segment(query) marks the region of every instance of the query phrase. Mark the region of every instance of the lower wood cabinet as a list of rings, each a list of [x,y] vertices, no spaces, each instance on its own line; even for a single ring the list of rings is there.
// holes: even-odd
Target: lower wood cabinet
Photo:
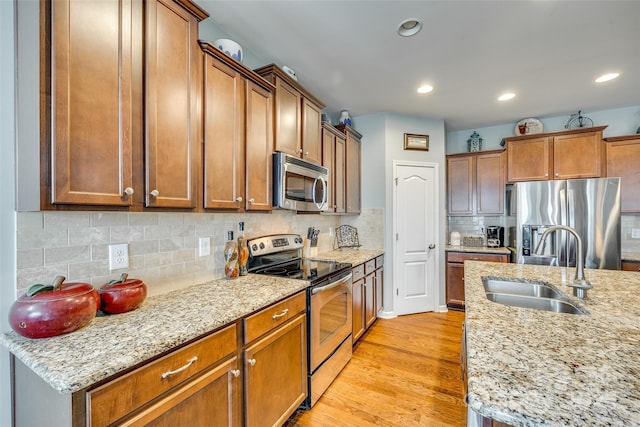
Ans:
[[[640,261],[627,261],[623,260],[621,264],[621,269],[624,271],[631,271],[640,272]]]
[[[446,272],[446,300],[448,308],[455,309],[464,310],[465,305],[464,284],[464,260],[471,260],[508,263],[510,258],[509,254],[482,253],[476,252],[447,252],[446,259],[447,259]]]
[[[355,343],[375,321],[383,307],[383,256],[379,256],[353,268],[353,342]]]

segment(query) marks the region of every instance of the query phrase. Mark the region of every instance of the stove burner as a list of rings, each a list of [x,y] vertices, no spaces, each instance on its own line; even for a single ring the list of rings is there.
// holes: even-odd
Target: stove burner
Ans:
[[[263,274],[274,275],[278,276],[279,275],[287,274],[287,269],[282,267],[272,267],[261,271]]]

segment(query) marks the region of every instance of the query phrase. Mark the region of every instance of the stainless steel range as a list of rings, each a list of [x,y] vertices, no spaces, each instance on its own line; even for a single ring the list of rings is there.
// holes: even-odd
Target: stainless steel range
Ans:
[[[309,285],[306,292],[307,298],[307,328],[308,396],[304,404],[306,408],[312,407],[351,358],[352,352],[352,283],[351,264],[325,260],[301,258],[303,239],[297,234],[283,234],[257,238],[248,241],[250,255],[247,268],[251,273],[285,277],[309,281]]]

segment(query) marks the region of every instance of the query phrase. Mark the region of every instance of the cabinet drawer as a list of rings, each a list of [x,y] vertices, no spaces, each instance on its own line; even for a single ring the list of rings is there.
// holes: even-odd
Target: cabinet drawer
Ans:
[[[245,343],[250,342],[274,328],[280,326],[306,309],[306,293],[303,291],[279,303],[277,303],[259,312],[244,319]]]
[[[462,263],[466,260],[472,260],[494,262],[508,262],[509,256],[505,254],[496,254],[476,253],[454,252],[447,252],[447,262],[458,262]]]
[[[364,267],[366,266],[363,264],[361,264],[354,267],[353,266],[352,272],[353,276],[352,278],[353,282],[354,282],[364,277],[365,271]]]
[[[371,273],[375,270],[376,266],[376,264],[375,259],[374,259],[367,261],[365,264],[365,274],[367,274],[367,275]]]
[[[99,387],[87,393],[87,414],[88,424],[94,426],[102,426],[107,425],[147,403],[232,353],[237,350],[237,328],[234,324],[176,351]]]
[[[380,268],[383,267],[384,263],[384,256],[382,255],[380,256],[378,256],[375,260],[375,266],[376,268]]]
[[[640,270],[640,261],[622,261],[621,269],[624,271],[634,271],[639,272]]]

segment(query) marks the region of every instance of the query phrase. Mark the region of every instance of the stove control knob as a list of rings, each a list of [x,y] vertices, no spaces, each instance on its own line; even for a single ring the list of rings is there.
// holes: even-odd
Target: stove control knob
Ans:
[[[258,247],[256,244],[253,244],[251,247],[254,252],[257,251]]]
[[[265,244],[264,243],[260,243],[259,247],[261,248],[259,249],[264,249],[265,248]]]

